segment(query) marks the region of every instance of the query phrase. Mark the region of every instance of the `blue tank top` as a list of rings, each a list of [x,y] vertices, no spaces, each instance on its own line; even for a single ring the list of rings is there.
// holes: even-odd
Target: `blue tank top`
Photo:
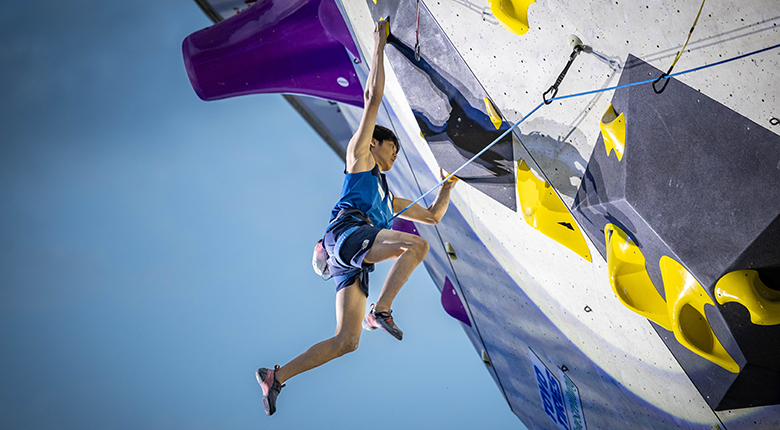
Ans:
[[[393,215],[393,198],[391,193],[389,192],[385,175],[380,172],[379,166],[375,165],[371,171],[350,174],[346,173],[340,200],[332,210],[331,221],[335,218],[342,209],[349,208],[355,208],[366,214],[376,227],[387,229],[391,227],[391,219]]]

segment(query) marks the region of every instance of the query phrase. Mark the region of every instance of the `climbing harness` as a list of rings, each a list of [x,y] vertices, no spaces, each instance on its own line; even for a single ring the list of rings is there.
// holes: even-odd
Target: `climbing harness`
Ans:
[[[573,48],[572,52],[566,65],[563,70],[559,75],[555,82],[543,95],[544,104],[550,104],[556,96],[558,92],[558,88],[578,54],[583,51],[584,48],[580,39],[576,36],[573,35],[569,37],[569,41]],[[548,93],[552,93],[551,97],[548,101],[547,96]]]
[[[419,29],[420,29],[420,0],[417,0],[416,19],[416,33],[415,31],[416,40],[414,48],[415,60],[419,62],[421,57],[420,54]]]
[[[666,80],[660,90],[656,88],[656,84],[665,78],[669,77],[674,67],[684,51],[691,37],[701,13],[703,9],[704,4],[706,0],[703,0],[699,10],[690,30],[687,38],[681,50],[677,54],[670,67],[666,73],[662,73],[652,84],[654,92],[657,94],[661,94],[665,89],[668,84],[669,80],[667,79]]]
[[[492,142],[458,168],[451,173],[437,184],[388,220],[391,221],[417,203],[444,183],[453,177],[468,165],[478,158],[487,151],[539,109],[547,103],[548,99],[534,108],[527,114],[517,122],[507,129]],[[669,78],[686,74],[706,69],[724,64],[761,53],[774,49],[780,48],[780,44],[771,46],[710,64],[667,75],[666,77]],[[654,78],[626,84],[562,96],[549,99],[549,102],[588,95],[654,82]],[[773,118],[779,125],[780,119]]]

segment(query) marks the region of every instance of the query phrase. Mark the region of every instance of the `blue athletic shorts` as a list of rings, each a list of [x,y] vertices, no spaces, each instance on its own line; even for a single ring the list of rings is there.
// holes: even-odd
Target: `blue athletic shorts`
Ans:
[[[337,284],[336,292],[354,283],[356,279],[360,276],[360,288],[368,297],[368,273],[374,270],[374,264],[365,264],[363,260],[370,250],[378,233],[383,230],[372,225],[361,216],[343,215],[330,225],[324,237],[323,243],[329,256],[328,263],[330,273]]]

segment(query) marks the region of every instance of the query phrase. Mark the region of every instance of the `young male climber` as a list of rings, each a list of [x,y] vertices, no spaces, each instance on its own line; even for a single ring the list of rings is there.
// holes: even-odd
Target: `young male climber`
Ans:
[[[266,414],[271,415],[276,411],[276,400],[284,383],[292,377],[357,349],[362,327],[368,330],[380,328],[401,341],[403,334],[393,321],[391,307],[395,297],[412,272],[424,258],[429,248],[428,242],[416,235],[391,230],[392,215],[406,208],[412,201],[394,196],[388,189],[384,172],[392,169],[399,147],[398,139],[390,130],[375,124],[384,89],[384,51],[387,35],[386,20],[375,24],[374,34],[375,48],[364,96],[365,108],[358,129],[347,146],[345,177],[341,198],[335,206],[323,242],[328,255],[327,266],[336,283],[336,332],[334,336],[316,344],[283,366],[257,369],[256,376],[263,392],[263,401]],[[400,215],[404,219],[430,224],[438,224],[448,208],[450,192],[458,180],[453,178],[443,184],[433,204],[427,208],[415,204]],[[396,258],[389,272],[375,305],[365,315],[368,293],[368,274],[376,263]]]

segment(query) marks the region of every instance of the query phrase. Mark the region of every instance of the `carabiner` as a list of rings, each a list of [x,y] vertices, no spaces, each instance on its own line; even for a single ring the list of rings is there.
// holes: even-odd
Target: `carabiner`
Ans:
[[[656,94],[661,94],[665,89],[669,82],[668,74],[666,73],[662,73],[652,84],[653,89]],[[662,79],[667,78],[660,90],[656,88],[656,84],[662,80]]]
[[[557,86],[552,86],[544,93],[543,94],[543,98],[544,104],[548,105],[552,103],[552,99],[556,97],[558,90]],[[552,97],[548,100],[546,96],[551,92],[552,92]]]

